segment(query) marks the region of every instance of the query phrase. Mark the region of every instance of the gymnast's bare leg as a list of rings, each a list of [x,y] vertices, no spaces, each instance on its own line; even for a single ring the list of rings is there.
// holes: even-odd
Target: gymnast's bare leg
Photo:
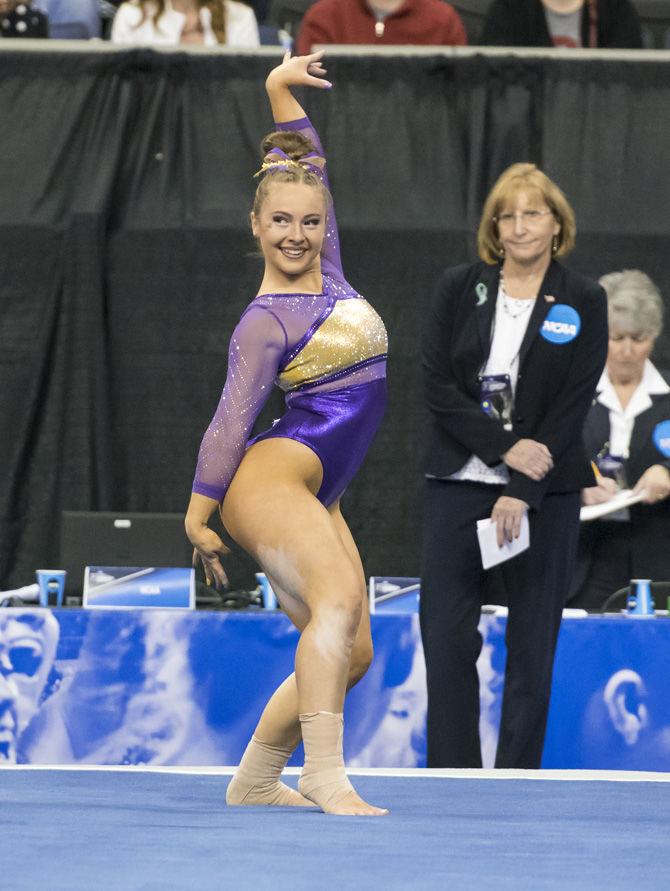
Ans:
[[[284,806],[315,806],[312,802],[293,789],[280,782],[280,774],[302,737],[299,716],[299,703],[295,673],[292,673],[280,686],[269,700],[245,754],[245,759],[251,758],[252,769],[239,770],[228,787],[226,799],[229,805],[243,804],[248,805],[273,804]],[[356,546],[337,504],[329,509],[351,561],[359,572],[361,583],[362,614],[352,651],[346,690],[351,689],[365,674],[372,660],[373,651],[365,576]],[[281,589],[276,579],[269,578],[283,610],[301,632],[308,624],[310,612],[302,600]],[[265,740],[274,740],[270,746]]]
[[[301,632],[296,655],[296,672],[277,689],[265,710],[254,736],[271,747],[293,749],[316,716],[327,715],[330,726],[324,731],[329,740],[335,732],[334,727],[341,720],[346,690],[366,672],[372,651],[363,572],[357,550],[337,506],[328,510],[314,497],[321,483],[322,467],[315,454],[304,445],[284,438],[258,442],[248,451],[237,472],[224,502],[222,516],[227,530],[236,541],[255,557],[276,585],[290,615]],[[313,770],[311,778],[318,787],[320,766],[328,793],[314,793],[321,808],[329,813],[352,815],[380,815],[387,812],[364,802],[345,780],[341,752],[328,752]],[[315,749],[326,745],[318,728]],[[307,762],[311,745],[305,737]]]
[[[292,673],[277,689],[267,704],[240,766],[227,788],[226,800],[229,805],[269,805],[314,807],[314,803],[280,781],[281,772],[302,738],[299,716],[299,703],[295,673]],[[365,675],[373,655],[367,599],[366,595],[363,613],[352,651],[347,686],[348,691]],[[301,632],[307,624],[310,613],[300,601],[280,589],[275,579],[270,579],[274,590],[283,609]],[[340,521],[345,523],[338,510]],[[275,741],[271,746],[266,740]],[[247,759],[252,762],[248,768]]]

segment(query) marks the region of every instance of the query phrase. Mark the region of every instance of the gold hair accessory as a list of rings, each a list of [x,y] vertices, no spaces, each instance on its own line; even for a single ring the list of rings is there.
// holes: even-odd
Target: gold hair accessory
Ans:
[[[288,158],[278,160],[264,161],[260,169],[254,174],[254,178],[259,176],[268,170],[274,170],[278,169],[283,170],[287,170],[292,168],[297,169],[307,169],[307,165],[302,164],[298,161]]]

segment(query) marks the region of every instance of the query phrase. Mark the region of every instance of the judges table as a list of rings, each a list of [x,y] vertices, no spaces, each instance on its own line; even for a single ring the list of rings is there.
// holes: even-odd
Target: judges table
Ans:
[[[216,765],[236,764],[270,693],[291,671],[298,634],[283,614],[275,611],[200,612],[153,610],[7,609],[0,611],[0,647],[12,669],[5,676],[0,708],[0,762],[71,764]],[[662,618],[592,617],[564,619],[558,646],[544,768],[634,769],[663,770],[670,768],[670,700],[665,689],[670,670],[670,619]],[[425,765],[425,673],[417,614],[374,614],[372,624],[376,655],[367,677],[349,694],[346,706],[345,756],[349,766],[414,767]],[[481,734],[485,767],[493,763],[502,696],[505,617],[483,615],[480,628],[484,644],[478,666],[481,680]]]

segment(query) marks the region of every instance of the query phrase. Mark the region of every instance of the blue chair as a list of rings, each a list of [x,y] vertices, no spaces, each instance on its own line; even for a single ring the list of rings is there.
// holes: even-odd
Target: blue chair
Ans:
[[[88,26],[81,22],[72,22],[50,23],[49,28],[49,35],[51,39],[56,39],[60,40],[69,39],[86,40],[90,38]]]
[[[261,24],[263,25],[259,25],[259,36],[261,45],[282,45],[279,28],[273,25]]]

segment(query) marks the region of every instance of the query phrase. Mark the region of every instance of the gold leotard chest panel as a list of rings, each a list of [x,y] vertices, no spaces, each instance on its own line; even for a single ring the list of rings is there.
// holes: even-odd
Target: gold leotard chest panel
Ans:
[[[380,317],[365,299],[359,298],[338,299],[332,311],[301,350],[278,376],[278,384],[285,391],[316,382],[370,359],[387,354],[388,345],[386,329]]]

